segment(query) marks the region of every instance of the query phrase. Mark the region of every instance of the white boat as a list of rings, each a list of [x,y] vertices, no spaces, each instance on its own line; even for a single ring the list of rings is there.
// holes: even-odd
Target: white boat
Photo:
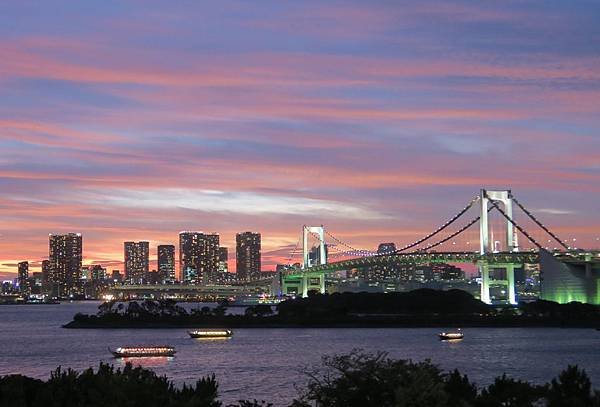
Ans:
[[[232,330],[227,329],[196,329],[198,330],[189,331],[188,334],[193,338],[230,338],[233,334]]]
[[[118,358],[135,357],[162,357],[166,356],[168,357],[173,356],[176,352],[174,347],[170,346],[132,346],[128,347],[119,347],[114,350],[108,349],[114,356]]]
[[[453,340],[461,340],[464,338],[464,334],[459,328],[457,331],[453,332],[442,332],[438,334],[439,339],[444,341]]]

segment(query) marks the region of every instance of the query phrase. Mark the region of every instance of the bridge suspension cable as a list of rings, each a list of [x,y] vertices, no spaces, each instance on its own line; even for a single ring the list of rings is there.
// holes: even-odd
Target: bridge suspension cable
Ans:
[[[350,249],[355,252],[361,252],[368,253],[371,255],[375,255],[376,253],[372,251],[365,249],[358,249],[342,241],[330,233],[326,230],[325,229],[325,234],[337,243],[345,247]]]
[[[300,244],[300,240],[298,240],[295,246],[295,247],[292,252],[291,252],[287,262],[288,264],[292,264],[292,261],[298,250]]]
[[[395,253],[400,253],[417,246],[422,243],[428,240],[444,230],[452,224],[472,207],[480,198],[478,195],[477,197],[473,198],[470,203],[457,214],[433,232],[422,238],[417,241],[396,250]]]
[[[502,215],[505,218],[516,228],[529,240],[540,249],[544,249],[543,248],[534,238],[530,236],[528,232],[527,232],[505,213],[505,211],[500,208],[496,202],[496,201],[492,200],[487,194],[487,192],[485,192],[485,196],[489,199],[489,201],[495,209],[499,211]]]
[[[547,233],[555,240],[564,248],[569,251],[569,247],[562,241],[552,232],[538,220],[536,218],[532,213],[528,210],[511,194],[512,199],[525,214],[529,216],[535,223]]]
[[[477,217],[461,228],[447,237],[435,243],[433,243],[419,250],[424,251],[425,251],[438,246],[448,241],[466,230],[471,226],[480,220],[481,216],[477,216]],[[493,208],[494,207],[492,207],[491,207],[487,209],[488,214]]]
[[[452,234],[445,238],[435,243],[429,245],[420,250],[425,251],[426,251],[433,248],[438,246],[448,241],[466,230],[471,226],[480,220],[480,216],[477,216],[477,217]]]

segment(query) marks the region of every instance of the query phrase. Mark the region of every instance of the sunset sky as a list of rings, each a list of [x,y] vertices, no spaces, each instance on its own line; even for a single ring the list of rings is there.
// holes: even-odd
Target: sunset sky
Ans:
[[[234,258],[235,232],[249,230],[262,232],[265,270],[285,259],[298,240],[303,224],[325,225],[333,234],[357,247],[373,249],[384,240],[403,245],[429,232],[463,207],[482,188],[510,188],[539,218],[565,239],[576,238],[579,246],[600,246],[600,3],[595,1],[407,2],[393,1],[257,1],[18,1],[0,2],[0,278],[16,272],[15,262],[27,260],[35,264],[48,256],[48,233],[79,232],[84,236],[84,261],[121,269],[124,240],[150,240],[154,259],[156,244],[176,243],[179,230],[216,231]]]

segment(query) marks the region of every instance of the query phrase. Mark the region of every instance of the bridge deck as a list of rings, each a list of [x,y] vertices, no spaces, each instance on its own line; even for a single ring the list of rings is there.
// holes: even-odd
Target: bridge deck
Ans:
[[[288,277],[326,273],[352,269],[395,264],[407,264],[450,263],[470,263],[485,262],[489,264],[534,264],[539,262],[539,252],[501,252],[482,255],[478,252],[427,252],[405,253],[375,256],[357,258],[315,266],[305,269],[296,269],[287,271],[284,276]],[[571,252],[557,252],[553,255],[562,262],[577,264],[588,262],[600,262],[600,252],[588,252],[575,251]]]

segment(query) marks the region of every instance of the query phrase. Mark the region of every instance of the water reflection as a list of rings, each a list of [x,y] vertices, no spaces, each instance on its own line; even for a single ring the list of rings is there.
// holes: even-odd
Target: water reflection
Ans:
[[[200,342],[219,342],[228,341],[234,339],[231,337],[196,337],[198,338],[193,338],[195,341]]]
[[[147,368],[159,367],[166,366],[170,362],[174,360],[174,357],[135,357],[115,358],[115,365],[122,367],[124,367],[128,362],[135,366],[139,366]]]

